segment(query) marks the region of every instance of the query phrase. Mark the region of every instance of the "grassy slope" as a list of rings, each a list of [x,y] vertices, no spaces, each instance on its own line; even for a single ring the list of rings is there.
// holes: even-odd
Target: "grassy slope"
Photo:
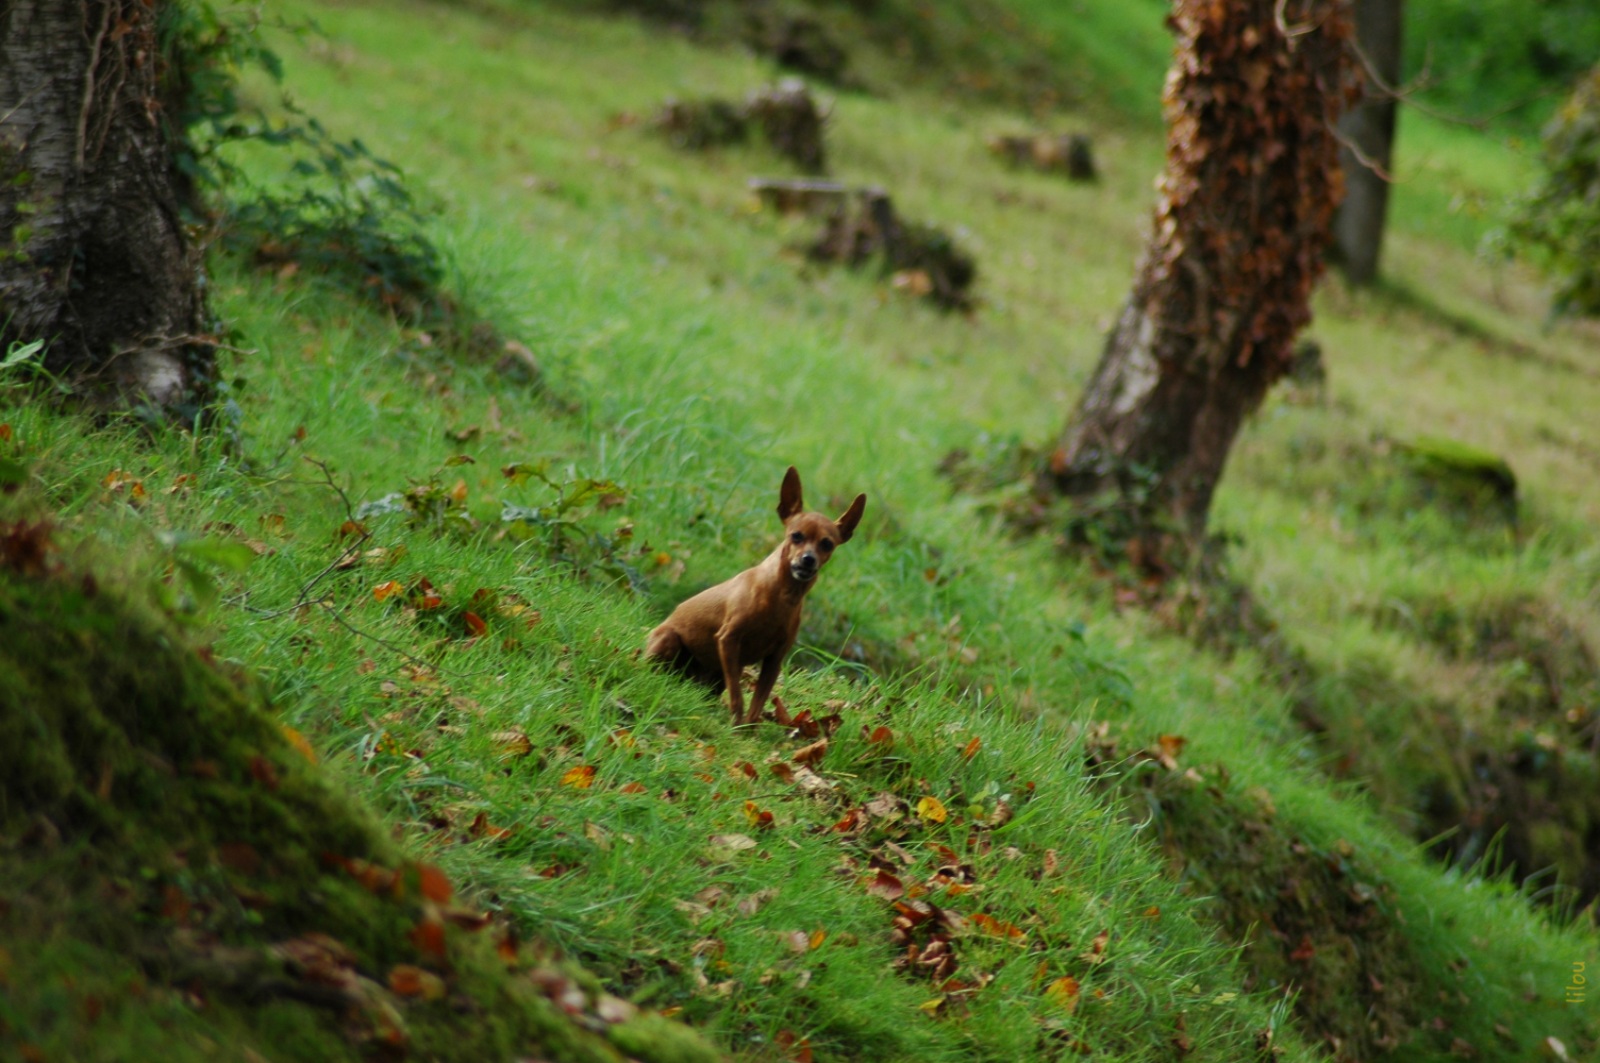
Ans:
[[[430,5],[340,5],[317,10],[333,41],[289,50],[293,88],[314,112],[402,162],[439,195],[466,289],[535,350],[582,411],[565,415],[480,368],[456,366],[339,300],[222,270],[221,309],[260,355],[246,362],[249,447],[283,476],[311,480],[300,453],[331,460],[358,500],[404,488],[464,449],[478,464],[442,470],[480,517],[545,497],[494,472],[504,462],[540,457],[624,484],[626,505],[588,519],[600,531],[631,519],[639,564],[669,555],[645,601],[571,575],[536,546],[438,538],[390,518],[376,521],[373,563],[319,582],[366,632],[442,659],[438,672],[411,670],[387,645],[357,638],[316,610],[256,623],[238,607],[281,610],[338,554],[329,537],[345,516],[332,491],[243,475],[231,463],[168,440],[152,451],[106,447],[36,410],[7,414],[59,503],[88,529],[224,521],[271,548],[227,613],[226,651],[268,677],[288,718],[375,786],[431,857],[542,933],[583,955],[615,985],[707,1025],[728,1045],[758,1055],[784,1030],[808,1037],[818,1055],[1016,1058],[1036,1051],[1050,1022],[1111,1058],[1165,1055],[1181,1012],[1199,1058],[1237,1059],[1272,1015],[1200,924],[1201,906],[1160,877],[1154,856],[1085,782],[1057,729],[1096,716],[1128,727],[1132,746],[1179,733],[1222,809],[1298,842],[1307,880],[1324,860],[1378,891],[1379,933],[1329,936],[1312,968],[1287,975],[1319,992],[1393,966],[1400,978],[1374,1011],[1405,1039],[1404,1059],[1446,1052],[1457,1035],[1491,1058],[1528,1054],[1549,1033],[1575,1043],[1584,1014],[1557,1004],[1573,960],[1594,955],[1593,937],[1549,930],[1499,890],[1429,870],[1359,802],[1332,803],[1276,693],[1246,657],[1223,667],[1110,607],[1100,591],[1032,546],[1002,543],[932,475],[937,456],[986,432],[1042,439],[1059,423],[1126,283],[1159,153],[1152,141],[1098,129],[1106,184],[1090,190],[997,171],[982,156],[982,137],[1012,117],[934,100],[839,99],[832,145],[845,178],[888,181],[908,215],[963,226],[983,265],[986,307],[973,321],[943,318],[850,275],[805,275],[773,251],[798,232],[744,210],[742,178],[774,167],[755,151],[684,160],[633,128],[608,132],[610,118],[673,93],[740,92],[771,73],[737,53],[711,55],[629,25],[542,14],[486,17]],[[1332,292],[1321,315],[1338,402],[1324,411],[1274,407],[1250,430],[1218,508],[1221,521],[1244,532],[1252,582],[1289,627],[1338,649],[1366,636],[1356,605],[1402,570],[1415,581],[1530,581],[1590,618],[1580,530],[1596,501],[1568,475],[1584,445],[1585,377],[1515,360],[1522,383],[1562,407],[1500,409],[1501,391],[1452,366],[1508,367],[1496,336],[1582,363],[1581,337],[1536,335],[1525,281],[1502,277],[1500,305],[1479,269],[1420,235],[1397,244],[1398,272],[1451,281],[1455,294],[1367,302]],[[920,859],[905,881],[932,875],[940,842],[967,854],[968,828],[882,825],[860,840],[830,834],[844,807],[795,798],[764,766],[793,749],[774,734],[733,739],[709,703],[632,663],[630,651],[668,602],[755,556],[769,537],[777,471],[800,464],[815,499],[869,492],[868,531],[844,552],[813,600],[807,637],[824,652],[859,644],[875,664],[924,662],[932,677],[845,682],[825,672],[785,680],[793,708],[846,700],[846,728],[823,765],[856,801],[882,789],[938,795],[963,818],[993,780],[1021,814],[969,857],[980,891],[949,905],[1018,924],[1032,953],[980,934],[958,941],[963,976],[997,975],[969,1004],[949,996],[940,1022],[914,1011],[940,995],[928,981],[888,974],[887,907],[833,867],[895,837]],[[1557,546],[1522,562],[1350,545],[1349,534],[1285,488],[1277,470],[1288,442],[1313,431],[1358,444],[1374,429],[1448,432],[1467,424],[1513,460]],[[1147,764],[1127,772],[1170,844],[1214,843],[1246,863],[1268,856],[1262,843],[1206,825],[1211,792]],[[423,575],[459,606],[480,586],[502,590],[492,639],[465,646],[371,592],[382,581]],[[181,471],[200,475],[200,491],[156,498],[135,521],[99,480],[118,466],[166,487]],[[1195,889],[1222,894],[1269,885],[1191,866]],[[1070,1018],[1042,990],[1068,973],[1083,981],[1083,1003]],[[891,756],[866,749],[857,726],[882,721],[898,735]],[[751,852],[718,852],[709,837],[737,831],[762,839]],[[776,815],[770,836],[748,823],[744,800]],[[1099,930],[1111,931],[1110,963],[1084,958]],[[733,903],[769,887],[780,892],[751,916]],[[595,787],[562,785],[571,767],[595,767]],[[511,835],[471,840],[478,812]],[[824,935],[795,954],[782,934]],[[1396,363],[1429,386],[1397,387]],[[1354,941],[1356,969],[1328,956]],[[1050,848],[1063,871],[1042,880]]]
[[[703,1042],[649,1014],[613,1012],[609,1041],[582,1027],[536,986],[559,985],[581,1013],[605,997],[593,980],[551,964],[498,932],[484,933],[478,915],[460,906],[439,870],[404,858],[366,811],[327,779],[305,739],[272,721],[254,684],[146,602],[149,590],[103,579],[120,568],[98,548],[80,546],[65,565],[49,521],[29,520],[27,496],[7,501],[0,545],[0,770],[0,837],[7,841],[0,895],[0,1054],[11,1060],[216,1059],[358,1059],[384,1052],[426,1058],[498,1059],[530,1051],[575,1063],[620,1063],[626,1053],[668,1063],[718,1058]],[[640,1037],[671,1046],[641,1053]]]

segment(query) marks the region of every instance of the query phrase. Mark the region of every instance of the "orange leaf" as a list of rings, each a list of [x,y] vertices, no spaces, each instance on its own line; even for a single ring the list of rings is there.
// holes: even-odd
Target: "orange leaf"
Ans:
[[[945,807],[935,796],[925,796],[918,801],[916,808],[917,815],[925,822],[944,823],[948,817],[948,813]]]
[[[445,984],[439,976],[413,965],[400,964],[391,969],[387,979],[389,988],[399,996],[414,997],[429,1001],[442,999],[445,994]]]
[[[626,784],[619,789],[621,793],[631,794],[646,793],[646,787],[635,781]]]
[[[469,825],[469,833],[472,837],[479,838],[487,837],[497,840],[509,837],[512,833],[511,829],[498,826],[489,821],[487,813],[481,811]]]
[[[793,762],[809,766],[819,762],[825,754],[829,745],[829,740],[824,737],[796,751],[791,758]]]
[[[383,601],[403,591],[403,587],[398,581],[390,580],[373,587],[373,597],[378,601]]]
[[[985,913],[976,913],[971,918],[972,924],[984,932],[994,936],[1016,941],[1021,941],[1025,939],[1024,933],[1016,926],[1008,922],[997,919]]]
[[[10,441],[13,437],[13,433],[12,426],[8,423],[0,424],[0,441]]]
[[[463,611],[461,615],[464,622],[474,636],[483,636],[487,631],[487,625],[476,613],[469,611]]]
[[[793,783],[794,779],[794,773],[792,768],[786,763],[779,762],[771,764],[769,770],[782,781],[786,783]]]
[[[440,958],[446,957],[446,944],[444,927],[442,923],[436,920],[426,920],[417,924],[411,932],[410,936],[413,943],[421,952]]]
[[[434,865],[418,863],[416,867],[418,874],[418,888],[425,898],[440,904],[447,904],[453,896],[453,887],[444,873]]]
[[[744,806],[744,813],[751,826],[760,829],[770,829],[773,825],[773,815],[770,811],[761,809],[752,801],[745,801]]]
[[[905,888],[903,883],[899,878],[887,871],[878,869],[874,878],[868,881],[866,888],[869,893],[887,900],[894,901],[905,895]]]
[[[249,772],[255,780],[272,791],[279,789],[280,781],[276,767],[271,761],[258,754],[252,757],[249,763]]]
[[[865,740],[869,746],[880,746],[885,748],[892,747],[894,740],[894,736],[891,730],[885,726],[879,726],[867,735],[865,724],[863,730]]]
[[[980,737],[974,736],[964,747],[961,754],[964,760],[970,761],[974,757],[981,747],[982,743]]]
[[[812,932],[809,939],[809,949],[816,950],[826,941],[827,934],[825,930],[820,928]]]
[[[1069,1013],[1074,1011],[1078,1003],[1080,991],[1080,985],[1076,979],[1069,974],[1056,979],[1049,984],[1044,991],[1047,999]]]
[[[317,757],[311,744],[301,732],[284,724],[279,724],[280,729],[290,745],[294,748],[312,764],[317,764]]]
[[[774,1038],[776,1043],[788,1056],[792,1063],[813,1063],[813,1055],[808,1039],[802,1038],[789,1030],[782,1030]]]
[[[501,960],[508,965],[516,963],[518,959],[519,949],[519,944],[514,927],[507,925],[504,932],[496,941],[496,951]]]
[[[526,734],[518,730],[497,732],[493,737],[500,746],[503,757],[519,757],[529,755],[532,751],[531,741]]]
[[[561,778],[561,785],[577,789],[587,789],[593,786],[596,770],[593,766],[577,766],[565,772]]]

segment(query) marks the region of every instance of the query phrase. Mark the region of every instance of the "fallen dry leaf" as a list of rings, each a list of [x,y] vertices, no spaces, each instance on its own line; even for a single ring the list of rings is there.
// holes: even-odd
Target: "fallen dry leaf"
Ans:
[[[794,763],[810,766],[819,762],[826,753],[829,746],[829,740],[825,737],[803,747],[796,751],[791,758]]]
[[[439,904],[448,904],[454,893],[453,887],[444,873],[437,866],[419,862],[416,866],[418,878],[418,888],[424,898]]]
[[[758,829],[771,829],[774,823],[773,815],[771,811],[759,808],[755,802],[747,800],[744,804],[744,813],[751,827]]]
[[[1022,930],[1009,922],[997,919],[985,913],[977,913],[970,917],[971,924],[987,934],[1013,941],[1025,941],[1025,935]]]
[[[940,823],[946,822],[948,815],[946,808],[936,797],[926,796],[918,800],[916,811],[919,818],[925,822]]]
[[[1074,1011],[1078,1003],[1080,992],[1080,985],[1076,979],[1069,974],[1056,979],[1049,984],[1044,991],[1047,999],[1060,1008],[1070,1014]]]
[[[779,891],[775,888],[768,888],[756,892],[740,899],[736,905],[737,910],[744,916],[753,916],[766,904],[777,896]]]
[[[445,984],[439,976],[416,966],[402,963],[392,968],[387,977],[389,988],[399,996],[431,1001],[442,999],[445,994]]]
[[[447,949],[443,922],[433,919],[425,919],[414,927],[410,935],[413,944],[422,952],[443,959],[446,955]]]
[[[903,882],[896,876],[880,868],[874,877],[867,881],[866,889],[868,893],[890,901],[895,901],[904,896],[906,891]]]
[[[529,755],[533,748],[531,741],[525,733],[519,730],[495,732],[492,739],[500,746],[502,758],[519,757]]]
[[[713,847],[736,852],[756,848],[757,842],[745,834],[729,833],[712,835],[711,843]]]
[[[476,838],[489,838],[497,840],[509,837],[512,833],[511,829],[498,826],[489,821],[487,812],[479,812],[468,827],[469,836]]]
[[[290,745],[294,748],[312,764],[317,764],[317,758],[314,750],[308,739],[299,731],[285,724],[280,724],[279,728]]]
[[[592,787],[595,778],[596,770],[593,766],[584,765],[570,769],[561,776],[561,785],[576,789],[587,789]]]

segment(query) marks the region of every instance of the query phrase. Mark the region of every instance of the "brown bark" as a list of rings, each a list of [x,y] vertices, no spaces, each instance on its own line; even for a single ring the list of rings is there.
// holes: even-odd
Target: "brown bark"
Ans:
[[[1309,295],[1320,274],[1334,208],[1342,191],[1333,127],[1353,85],[1346,0],[1176,0],[1170,22],[1179,38],[1164,97],[1168,129],[1167,159],[1150,239],[1129,299],[1105,345],[1100,364],[1040,479],[1040,489],[1080,496],[1119,490],[1133,522],[1133,537],[1152,541],[1171,531],[1195,539],[1203,533],[1212,496],[1241,423],[1291,363],[1293,337],[1310,318]]]
[[[1386,219],[1390,180],[1389,175],[1397,118],[1397,101],[1391,89],[1400,82],[1402,54],[1403,0],[1353,0],[1357,43],[1377,80],[1368,79],[1359,102],[1345,113],[1338,126],[1341,138],[1340,165],[1346,177],[1346,194],[1334,222],[1334,257],[1349,281],[1365,286],[1377,278]]]
[[[184,227],[158,97],[157,4],[141,0],[0,0],[0,342],[47,340],[46,367],[97,398],[151,403],[188,412],[206,395],[214,352],[208,337],[198,258]]]

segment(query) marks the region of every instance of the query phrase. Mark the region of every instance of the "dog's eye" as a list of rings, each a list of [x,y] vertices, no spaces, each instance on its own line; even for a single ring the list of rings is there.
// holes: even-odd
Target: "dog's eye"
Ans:
[[[830,540],[824,539],[820,541],[820,548],[825,552],[830,552],[834,547],[834,543]]]
[[[804,540],[804,535],[799,532],[793,532],[790,536],[790,541],[796,544],[801,544]]]

